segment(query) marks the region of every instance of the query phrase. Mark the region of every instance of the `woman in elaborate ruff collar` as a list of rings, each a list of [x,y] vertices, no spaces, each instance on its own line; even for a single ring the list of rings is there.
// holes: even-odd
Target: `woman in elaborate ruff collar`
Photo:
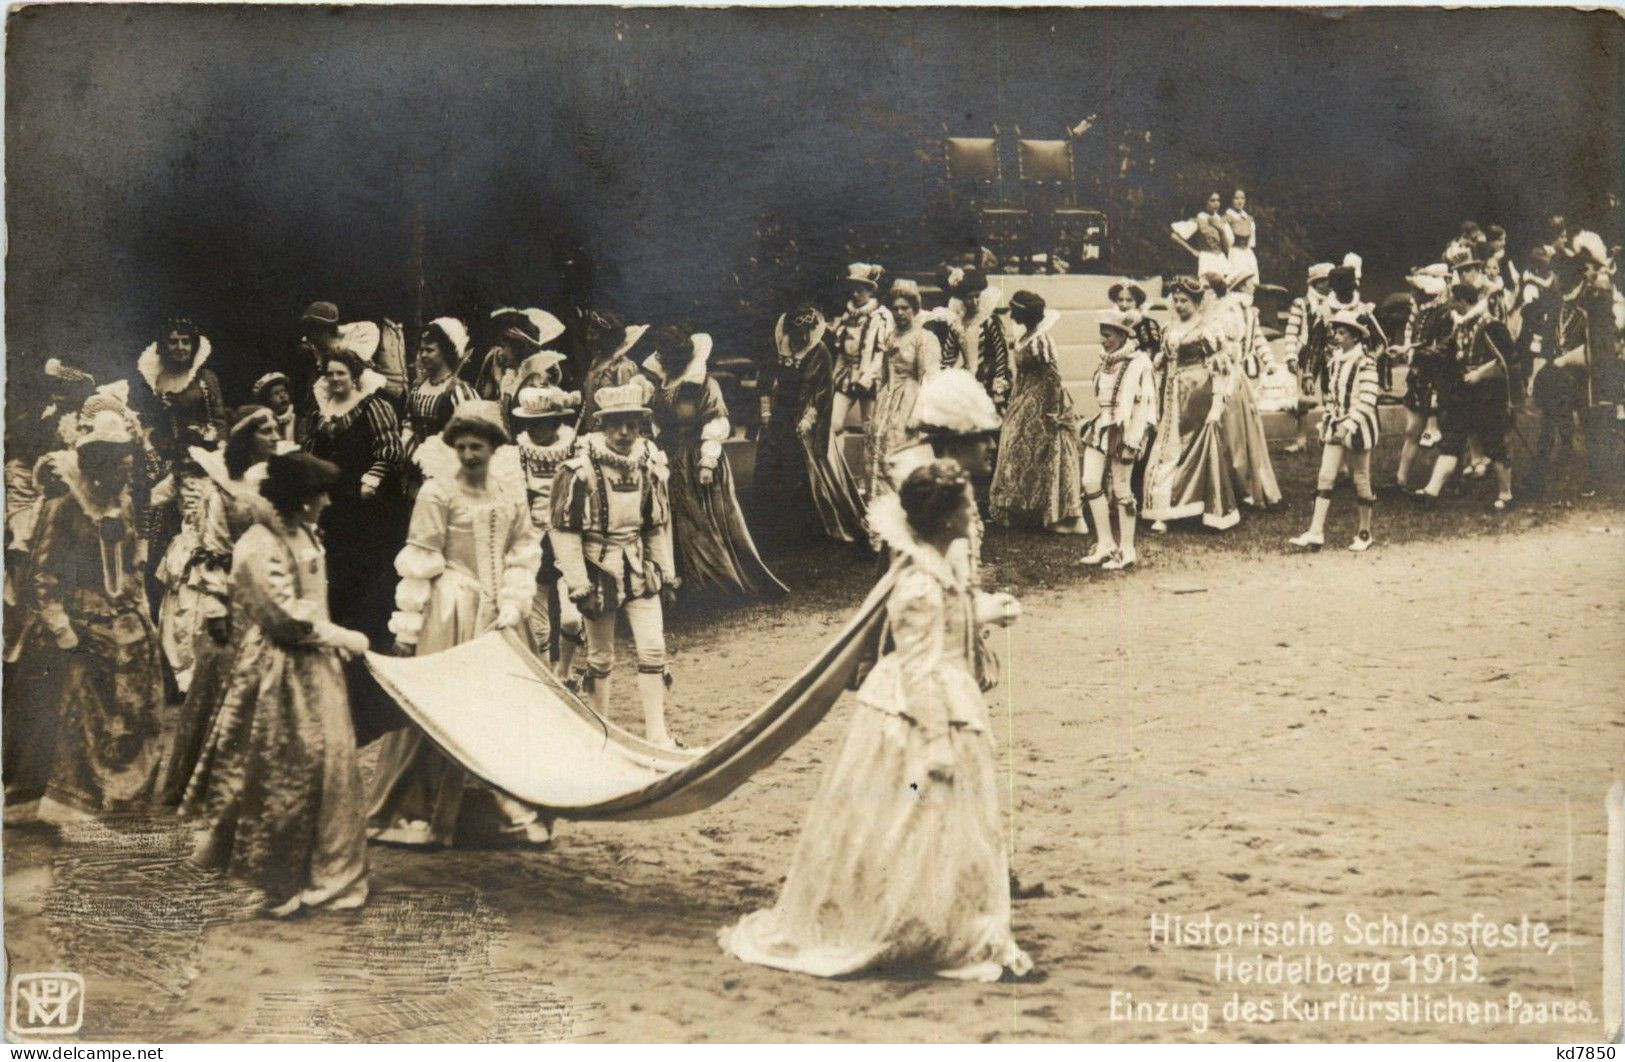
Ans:
[[[785,543],[821,525],[826,536],[845,543],[864,540],[863,506],[859,488],[842,454],[831,446],[833,387],[833,360],[824,338],[827,326],[815,307],[806,304],[780,317],[774,331],[776,358],[760,379],[762,426],[757,452],[753,489],[757,526]]]
[[[503,426],[501,408],[491,401],[471,401],[457,407],[440,438],[426,441],[416,454],[427,478],[417,497],[405,545],[394,562],[401,581],[395,595],[398,609],[390,621],[397,655],[429,655],[472,640],[490,630],[517,627],[530,610],[541,560],[541,541],[533,526],[520,459]],[[473,834],[545,843],[551,835],[534,808],[492,790],[478,808],[465,795],[477,787],[466,771],[439,752],[416,726],[408,726],[384,736],[369,802],[369,831],[374,840],[409,845],[450,845]]]
[[[649,400],[658,445],[670,462],[671,529],[677,574],[685,591],[712,587],[741,596],[774,596],[788,592],[759,557],[736,496],[731,470],[722,445],[731,431],[720,385],[705,371],[711,347],[710,337],[667,326],[656,331],[655,352],[643,366],[656,382]]]
[[[828,978],[878,969],[985,982],[1029,973],[1033,964],[1011,937],[1008,858],[1000,813],[994,747],[982,693],[975,676],[973,647],[981,622],[1010,623],[1020,612],[1012,597],[981,593],[950,555],[954,543],[966,536],[973,515],[969,480],[957,463],[940,460],[912,471],[897,493],[884,496],[870,508],[870,525],[899,558],[887,608],[893,646],[863,682],[847,736],[812,806],[778,901],[718,933],[722,949],[750,963]]]
[[[335,465],[297,452],[271,458],[261,492],[276,512],[247,530],[232,551],[232,590],[247,623],[224,700],[182,809],[201,821],[193,862],[205,868],[223,869],[256,890],[266,913],[284,918],[306,907],[344,909],[361,906],[367,895],[363,792],[341,658],[361,653],[369,647],[363,634],[334,625],[327,615],[326,559],[315,525],[340,474]]]

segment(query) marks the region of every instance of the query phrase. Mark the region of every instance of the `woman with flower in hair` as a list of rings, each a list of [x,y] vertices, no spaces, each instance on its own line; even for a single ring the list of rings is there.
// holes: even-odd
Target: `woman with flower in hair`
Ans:
[[[757,525],[783,541],[802,535],[815,526],[836,541],[859,542],[864,539],[863,505],[859,488],[843,456],[831,448],[833,392],[833,359],[825,341],[826,323],[817,309],[805,303],[779,318],[774,331],[776,358],[759,378],[761,433],[757,448],[753,488]]]
[[[195,641],[195,666],[177,724],[160,791],[160,801],[168,806],[180,804],[213,724],[247,622],[230,592],[232,550],[248,528],[268,515],[269,507],[257,490],[265,477],[268,459],[282,450],[295,448],[280,437],[277,415],[266,406],[252,405],[236,409],[223,454],[194,447],[192,458],[207,474],[196,551],[188,566],[188,586],[199,597],[202,629]]]
[[[942,369],[942,348],[936,336],[924,326],[921,313],[922,302],[917,283],[900,279],[893,285],[890,295],[890,308],[895,328],[881,364],[880,385],[875,398],[868,430],[868,491],[871,499],[891,489],[891,483],[886,473],[887,459],[891,453],[909,441],[909,429],[922,384],[935,376]]]
[[[401,580],[395,595],[398,608],[389,624],[399,656],[422,656],[448,649],[493,630],[519,627],[531,609],[541,557],[540,537],[533,527],[523,470],[496,403],[479,400],[458,407],[440,437],[419,450],[428,477],[417,497],[405,545],[394,560]],[[369,833],[375,841],[418,846],[450,846],[473,835],[546,844],[550,829],[534,809],[505,794],[478,785],[461,766],[444,756],[416,726],[410,725],[384,736],[369,801]],[[447,452],[444,461],[427,458],[424,451],[438,442]],[[471,789],[491,798],[483,803],[469,798]]]
[[[1171,301],[1177,318],[1166,326],[1158,365],[1161,400],[1156,437],[1146,472],[1142,510],[1155,532],[1165,530],[1167,521],[1200,517],[1209,528],[1224,529],[1239,523],[1240,486],[1222,420],[1226,397],[1238,381],[1240,369],[1230,362],[1223,337],[1200,307],[1207,289],[1193,277],[1180,277],[1171,285]]]
[[[671,532],[677,575],[685,591],[712,588],[744,596],[774,596],[788,592],[760,558],[741,510],[723,443],[732,431],[720,386],[706,369],[711,347],[711,337],[702,333],[691,335],[671,325],[655,330],[655,352],[643,366],[655,382],[649,400],[657,444],[670,463]]]
[[[1010,300],[1010,318],[1024,332],[1010,348],[1016,379],[999,440],[999,459],[989,491],[989,518],[1005,526],[1043,529],[1062,534],[1083,534],[1079,420],[1058,372],[1054,345],[1049,333],[1061,315],[1047,309],[1043,299],[1030,291],[1018,291]]]
[[[893,646],[866,677],[845,739],[813,803],[777,902],[720,931],[721,948],[746,962],[823,977],[842,977],[872,970],[980,981],[1027,975],[1033,964],[1011,937],[1009,870],[991,728],[976,675],[975,644],[982,624],[1009,625],[1020,613],[1009,594],[983,594],[971,579],[954,546],[968,535],[974,506],[968,477],[956,462],[941,459],[911,471],[898,490],[870,506],[870,525],[897,557],[887,610]]]

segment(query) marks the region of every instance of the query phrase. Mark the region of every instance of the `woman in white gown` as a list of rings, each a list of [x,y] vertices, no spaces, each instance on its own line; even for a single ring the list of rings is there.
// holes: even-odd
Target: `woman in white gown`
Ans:
[[[394,562],[401,579],[396,595],[397,610],[390,622],[397,656],[422,656],[451,648],[496,629],[517,627],[531,609],[541,562],[541,539],[533,527],[522,467],[495,403],[476,399],[457,406],[440,437],[427,440],[414,454],[426,478],[416,500],[405,545]],[[493,789],[480,793],[493,799],[477,803],[466,798],[470,790],[484,790],[462,767],[442,754],[416,726],[408,726],[384,736],[369,800],[369,835],[376,841],[411,846],[449,846],[473,836],[489,841],[549,842],[549,826],[532,807]]]
[[[811,809],[776,906],[749,915],[718,933],[722,948],[747,962],[829,978],[878,969],[983,981],[1026,975],[1033,964],[1012,938],[1007,848],[1000,815],[993,741],[973,658],[980,625],[1012,622],[1020,612],[1012,597],[978,592],[963,564],[950,560],[953,545],[968,534],[974,511],[968,477],[956,462],[941,459],[913,471],[898,490],[871,505],[870,526],[900,559],[887,608],[893,647],[865,679],[847,735]]]

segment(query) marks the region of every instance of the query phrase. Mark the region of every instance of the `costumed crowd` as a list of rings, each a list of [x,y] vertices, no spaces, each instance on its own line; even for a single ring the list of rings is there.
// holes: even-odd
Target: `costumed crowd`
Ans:
[[[366,649],[425,657],[499,629],[540,657],[598,714],[608,714],[621,617],[631,632],[635,689],[648,741],[672,748],[664,613],[678,594],[771,598],[788,592],[763,559],[817,534],[881,555],[892,570],[886,640],[856,695],[859,708],[815,802],[777,904],[722,931],[721,945],[744,960],[828,977],[892,966],[980,980],[1027,974],[1032,965],[1010,937],[1010,882],[985,696],[999,675],[984,634],[1019,617],[1015,600],[980,588],[982,523],[1093,537],[1078,562],[1116,572],[1136,566],[1138,521],[1157,532],[1186,519],[1220,531],[1281,500],[1262,419],[1271,408],[1297,417],[1299,451],[1314,419],[1322,454],[1312,521],[1292,545],[1319,549],[1339,476],[1349,474],[1360,516],[1353,551],[1374,544],[1372,463],[1384,402],[1402,401],[1407,423],[1395,487],[1427,505],[1456,477],[1494,476],[1496,511],[1540,490],[1583,434],[1589,490],[1611,476],[1604,457],[1623,417],[1614,259],[1598,237],[1559,217],[1520,270],[1507,257],[1504,231],[1467,224],[1437,262],[1411,271],[1409,295],[1375,305],[1361,297],[1359,257],[1312,266],[1279,345],[1270,343],[1257,312],[1257,230],[1240,191],[1172,228],[1197,268],[1165,286],[1169,314],[1159,321],[1144,286],[1122,281],[1101,315],[1090,417],[1073,403],[1053,333],[1061,315],[1031,290],[1004,294],[978,269],[943,268],[946,306],[928,306],[920,285],[859,262],[842,279],[848,302],[830,317],[810,302],[787,309],[764,340],[753,483],[742,499],[724,443],[738,436],[705,334],[591,311],[574,326],[592,357],[577,373],[554,345],[567,326],[542,309],[503,309],[476,323],[434,318],[411,345],[397,324],[345,321],[333,303],[315,302],[300,317],[298,354],[228,405],[202,332],[187,319],[165,321],[128,380],[106,385],[55,359],[44,367],[45,393],[14,402],[6,427],[6,822],[63,822],[160,806],[178,809],[196,829],[195,860],[252,886],[269,915],[362,905],[368,892],[367,845],[549,844],[555,823],[541,810],[478,780],[394,710],[363,667]],[[1515,491],[1507,439],[1526,400],[1540,415],[1526,476]],[[362,772],[357,745],[377,739],[377,767]],[[1437,452],[1423,486],[1419,461]]]

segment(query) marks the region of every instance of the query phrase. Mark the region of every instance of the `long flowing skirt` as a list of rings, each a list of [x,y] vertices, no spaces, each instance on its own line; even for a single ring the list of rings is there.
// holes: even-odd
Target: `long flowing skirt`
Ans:
[[[1024,975],[1032,964],[1012,938],[1007,856],[998,805],[998,785],[992,740],[986,732],[956,727],[951,734],[954,775],[950,782],[929,781],[923,770],[927,759],[923,731],[906,717],[859,703],[840,752],[813,803],[778,902],[718,932],[721,948],[746,962],[829,978],[884,968],[981,982],[997,980],[1005,968]]]
[[[866,472],[871,499],[891,491],[892,486],[888,470],[888,459],[892,453],[906,444],[909,439],[908,424],[913,414],[920,390],[920,382],[912,377],[900,376],[886,384],[877,394],[871,419],[866,431],[869,442],[866,452],[867,467]]]
[[[1269,508],[1280,502],[1282,495],[1273,469],[1262,420],[1251,381],[1243,377],[1237,381],[1236,389],[1225,405],[1222,418],[1243,504],[1258,508]]]
[[[826,537],[845,542],[859,542],[865,537],[864,508],[858,484],[842,455],[827,445],[827,439],[799,437],[793,424],[773,420],[758,446],[752,493],[757,527],[786,542],[805,535],[816,520]]]
[[[81,640],[77,651],[65,653],[44,637],[30,644],[27,672],[44,679],[37,687],[22,691],[21,706],[34,712],[55,713],[55,725],[50,748],[33,749],[34,755],[49,755],[50,773],[45,799],[79,813],[120,812],[140,809],[154,797],[162,751],[160,710],[163,703],[163,685],[156,629],[144,608],[138,607],[75,624]]]
[[[1142,516],[1148,520],[1167,521],[1200,517],[1205,526],[1222,530],[1240,522],[1238,478],[1222,416],[1218,423],[1206,423],[1212,407],[1212,375],[1205,365],[1184,366],[1165,379],[1158,433],[1146,472]]]
[[[670,477],[671,532],[677,572],[685,591],[713,588],[743,596],[777,596],[788,591],[762,561],[743,516],[726,452],[719,459],[710,485],[699,483],[698,445],[677,442],[668,453]]]
[[[201,757],[219,709],[227,693],[242,632],[247,622],[242,616],[233,616],[230,636],[225,644],[216,643],[205,631],[197,636],[194,654],[195,663],[190,685],[178,714],[172,743],[159,786],[159,802],[172,807],[179,804]]]
[[[1004,526],[1041,528],[1082,516],[1081,453],[1078,429],[1059,377],[1050,372],[1021,388],[1009,404],[999,444],[999,457],[989,490],[989,519]]]
[[[203,867],[223,869],[261,892],[266,907],[330,906],[337,908],[360,906],[367,893],[363,790],[342,670],[336,653],[326,649],[287,649],[272,644],[261,629],[246,632],[228,690],[182,808],[203,821],[194,860]]]
[[[384,735],[367,802],[367,830],[371,839],[388,843],[450,846],[461,840],[494,840],[515,835],[539,816],[513,798],[489,790],[441,752],[416,725],[409,724]],[[426,607],[416,655],[422,656],[451,648],[484,634],[494,617],[482,608],[477,584],[449,573],[436,580]]]

